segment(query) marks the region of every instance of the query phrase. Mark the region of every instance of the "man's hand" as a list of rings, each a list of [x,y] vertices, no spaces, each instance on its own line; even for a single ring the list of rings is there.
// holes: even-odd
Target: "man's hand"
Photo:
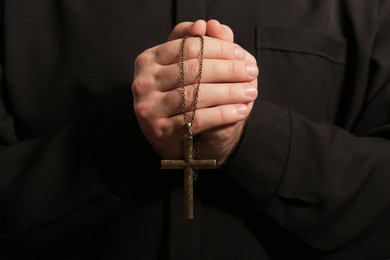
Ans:
[[[181,85],[179,71],[181,38],[187,35],[204,35],[205,45],[204,51],[203,74],[199,92],[198,107],[192,131],[193,135],[200,135],[200,158],[216,159],[218,165],[222,165],[234,149],[240,138],[247,118],[252,108],[253,102],[257,96],[257,81],[258,71],[255,58],[239,46],[233,43],[233,33],[227,26],[223,26],[214,20],[207,22],[200,20],[194,23],[183,23],[176,26],[170,35],[167,42],[144,51],[137,58],[135,62],[135,76],[132,86],[132,90],[134,97],[134,106],[139,124],[146,138],[163,159],[178,159],[183,157],[183,144],[184,128],[181,101]],[[200,41],[197,37],[189,37],[186,42],[184,67],[186,90],[186,100],[192,102],[199,66]],[[191,114],[192,104],[188,102],[186,110]]]

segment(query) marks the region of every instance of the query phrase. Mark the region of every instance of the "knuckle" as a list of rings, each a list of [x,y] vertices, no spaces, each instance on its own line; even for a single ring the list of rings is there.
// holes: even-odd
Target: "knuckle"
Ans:
[[[198,56],[200,50],[199,43],[196,38],[192,37],[186,41],[186,45],[184,49],[184,53],[185,57],[190,58],[194,58]]]
[[[138,96],[142,94],[153,85],[153,79],[152,77],[143,75],[144,76],[139,75],[141,76],[137,76],[134,80],[131,87],[133,95],[136,96]]]
[[[150,49],[146,50],[136,57],[135,61],[134,63],[136,68],[140,68],[148,65],[153,62],[154,58],[153,57],[154,55]]]
[[[231,84],[229,84],[228,87],[228,98],[231,99],[235,98],[237,94],[237,88]]]
[[[220,106],[219,113],[219,114],[221,122],[225,122],[228,116],[227,117],[227,112],[221,107]]]
[[[148,102],[136,102],[134,105],[134,110],[137,117],[141,119],[148,118],[152,111],[151,107]]]
[[[159,121],[158,119],[156,126],[155,131],[154,131],[157,138],[159,139],[166,138],[168,136],[169,136],[170,131],[170,127],[168,121],[169,120],[164,119],[160,119]]]
[[[230,51],[227,50],[227,46],[223,43],[225,42],[221,42],[217,43],[219,44],[219,56],[222,57],[229,57]]]
[[[239,67],[237,63],[233,61],[230,61],[228,67],[228,73],[234,77],[234,78],[240,75],[240,71]]]
[[[187,79],[185,80],[188,82],[194,82],[194,81],[198,74],[199,69],[199,65],[197,61],[195,60],[190,60],[185,63],[184,72],[186,76]]]
[[[188,100],[187,104],[186,102],[187,107],[189,107],[193,105],[192,101],[194,96],[193,89],[191,86],[187,86],[185,91],[184,94],[185,100]]]

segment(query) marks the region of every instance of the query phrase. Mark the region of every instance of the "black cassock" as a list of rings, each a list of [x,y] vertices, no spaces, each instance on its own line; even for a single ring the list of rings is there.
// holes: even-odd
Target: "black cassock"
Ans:
[[[1,4],[0,196],[0,259],[146,259],[286,259],[365,260],[390,258],[390,35],[390,0],[289,0],[227,1],[89,0],[3,0]],[[177,22],[216,19],[232,28],[236,42],[255,56],[259,66],[259,96],[255,103],[241,141],[228,164],[217,170],[200,170],[195,186],[195,214],[193,222],[183,219],[183,177],[180,173],[160,170],[160,157],[152,151],[137,125],[130,88],[133,77],[134,59],[144,50],[166,41],[171,30]]]

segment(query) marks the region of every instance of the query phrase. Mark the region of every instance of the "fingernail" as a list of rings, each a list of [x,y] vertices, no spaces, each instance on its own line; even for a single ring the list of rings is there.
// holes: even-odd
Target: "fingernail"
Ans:
[[[247,64],[247,67],[246,67],[248,75],[253,76],[257,76],[258,70],[256,65],[252,64]]]
[[[237,44],[234,50],[235,54],[235,57],[238,59],[244,59],[246,55],[245,51],[239,46]]]
[[[244,87],[244,89],[246,96],[253,98],[257,96],[257,90],[256,86],[255,86],[251,84],[246,84]]]
[[[247,111],[248,109],[246,105],[242,104],[239,104],[235,106],[236,113],[240,115],[247,115]]]

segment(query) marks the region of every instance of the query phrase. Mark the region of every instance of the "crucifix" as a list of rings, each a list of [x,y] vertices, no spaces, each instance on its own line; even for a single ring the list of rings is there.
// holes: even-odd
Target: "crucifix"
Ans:
[[[184,169],[184,217],[187,219],[193,219],[193,190],[194,170],[201,169],[216,169],[216,160],[199,160],[193,159],[193,136],[186,136],[184,139],[184,160],[161,160],[161,169]],[[188,124],[185,126],[188,128]]]
[[[184,121],[185,128],[184,141],[184,160],[161,160],[161,169],[184,169],[184,217],[187,219],[192,220],[194,216],[193,203],[194,205],[193,194],[193,184],[195,172],[199,169],[216,169],[216,160],[198,160],[199,152],[197,141],[194,146],[194,139],[192,133],[191,128],[195,120],[195,115],[197,108],[197,104],[201,80],[203,62],[204,44],[204,40],[202,36],[199,36],[201,42],[199,71],[194,96],[192,115],[191,119],[187,121],[187,105],[185,101],[185,92],[184,69],[184,52],[186,37],[182,38],[181,47],[180,77],[181,81],[181,102]]]

